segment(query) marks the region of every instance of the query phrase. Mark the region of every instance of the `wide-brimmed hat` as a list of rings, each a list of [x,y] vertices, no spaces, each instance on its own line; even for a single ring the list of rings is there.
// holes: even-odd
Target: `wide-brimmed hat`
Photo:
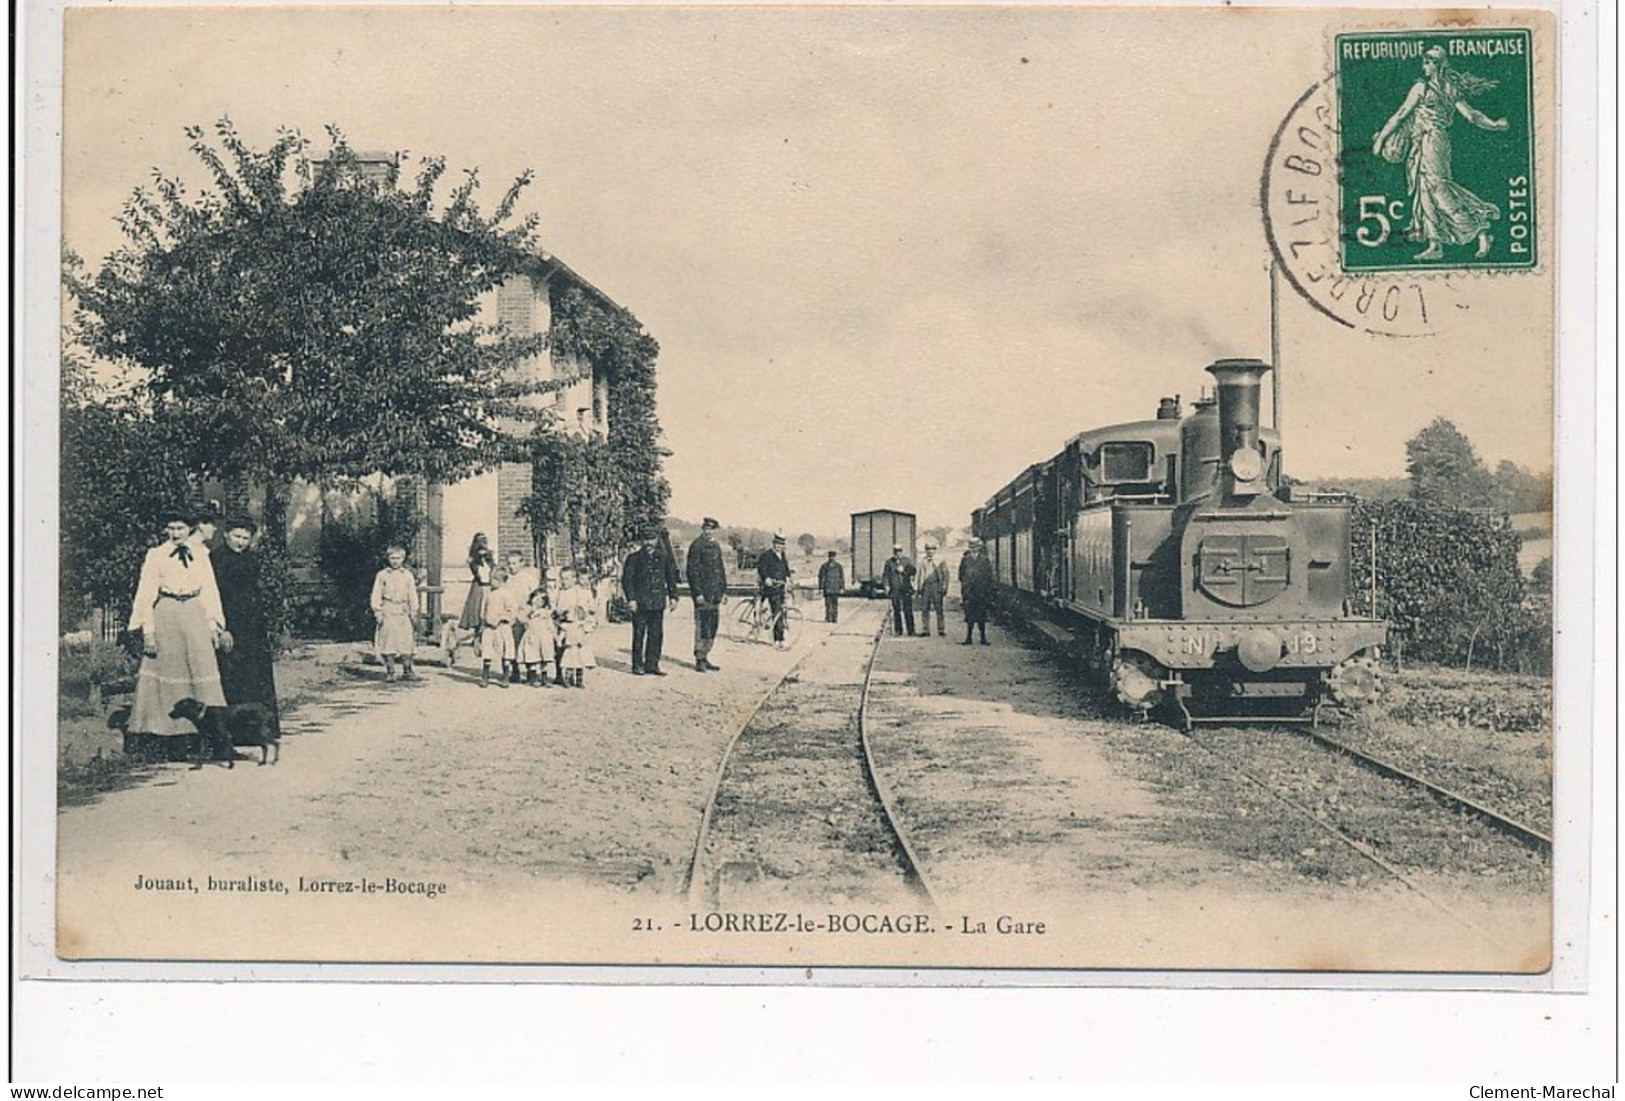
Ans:
[[[892,550],[895,552],[899,552],[903,549],[902,544],[898,543],[894,543],[892,546]]]
[[[168,506],[160,511],[157,518],[165,524],[177,521],[183,522],[190,526],[194,526],[198,523],[196,506],[185,502],[170,502]]]
[[[787,542],[786,537],[782,530],[776,530],[771,540],[775,543],[783,543]]]

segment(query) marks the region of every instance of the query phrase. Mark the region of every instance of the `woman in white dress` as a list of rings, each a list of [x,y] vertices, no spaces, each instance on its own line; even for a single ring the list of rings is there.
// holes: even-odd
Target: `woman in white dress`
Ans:
[[[226,623],[210,559],[192,544],[194,513],[186,507],[168,509],[166,542],[146,552],[128,624],[130,632],[141,632],[143,652],[126,740],[127,751],[184,760],[196,731],[189,720],[172,718],[169,713],[180,699],[191,698],[212,706],[226,705],[215,651]]]

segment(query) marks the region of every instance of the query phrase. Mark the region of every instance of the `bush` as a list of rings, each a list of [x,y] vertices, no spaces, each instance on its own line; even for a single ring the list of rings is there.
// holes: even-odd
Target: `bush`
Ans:
[[[410,502],[373,493],[371,515],[361,508],[340,517],[324,517],[318,561],[329,587],[330,602],[323,632],[341,641],[360,641],[372,637],[376,623],[369,602],[376,573],[386,564],[386,551],[392,544],[410,548],[421,524]]]
[[[1374,613],[1391,621],[1396,648],[1406,656],[1456,665],[1477,665],[1537,672],[1550,669],[1551,617],[1528,600],[1517,557],[1522,541],[1503,514],[1414,500],[1394,500],[1357,504],[1353,516],[1353,578],[1357,594],[1368,593],[1373,571],[1371,534],[1375,527],[1377,606]]]
[[[88,646],[65,649],[60,654],[58,667],[59,695],[74,700],[86,700],[101,686],[134,677],[138,669],[138,662],[122,649],[110,643],[97,641]]]

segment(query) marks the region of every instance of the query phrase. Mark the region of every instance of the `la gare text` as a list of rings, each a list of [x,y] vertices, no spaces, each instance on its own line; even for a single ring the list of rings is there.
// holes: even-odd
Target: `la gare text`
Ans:
[[[1047,923],[1003,915],[990,919],[962,915],[957,920],[939,924],[926,914],[844,913],[809,914],[780,911],[748,912],[719,911],[703,913],[690,913],[685,927],[687,932],[769,934],[824,933],[871,935],[948,933],[967,935],[1040,936],[1047,934]],[[637,930],[658,930],[658,924],[640,918]]]

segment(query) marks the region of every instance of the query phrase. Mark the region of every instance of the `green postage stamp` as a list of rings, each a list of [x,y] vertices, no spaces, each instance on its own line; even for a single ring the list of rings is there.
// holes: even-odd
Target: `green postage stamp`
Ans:
[[[1521,28],[1465,28],[1446,31],[1363,32],[1338,35],[1335,40],[1339,131],[1341,136],[1341,259],[1345,272],[1534,269],[1540,257],[1535,197],[1532,32]]]

